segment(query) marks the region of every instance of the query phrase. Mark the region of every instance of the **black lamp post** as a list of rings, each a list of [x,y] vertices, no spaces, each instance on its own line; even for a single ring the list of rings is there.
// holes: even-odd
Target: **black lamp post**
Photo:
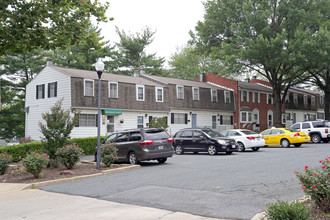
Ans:
[[[101,78],[104,68],[104,63],[100,60],[102,59],[98,59],[97,64],[96,62],[95,66],[98,76],[98,121],[97,138],[97,169],[100,169],[101,154],[100,149],[101,148],[100,143],[100,130],[101,122],[100,124],[101,116],[101,111],[100,107],[101,103]]]

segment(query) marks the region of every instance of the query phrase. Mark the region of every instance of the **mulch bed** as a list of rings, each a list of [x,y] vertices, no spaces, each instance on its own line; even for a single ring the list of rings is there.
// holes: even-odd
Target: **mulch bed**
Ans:
[[[120,167],[129,166],[126,164],[113,164],[112,168],[107,167],[101,163],[101,169],[96,169],[96,164],[92,162],[84,163],[86,162],[80,162],[74,166],[72,170],[67,170],[62,164],[57,168],[46,168],[42,170],[42,177],[38,179],[34,178],[32,174],[26,172],[25,168],[20,164],[12,164],[4,175],[0,175],[0,183],[33,183],[46,181],[50,180],[54,180],[72,177],[100,173],[103,171]]]

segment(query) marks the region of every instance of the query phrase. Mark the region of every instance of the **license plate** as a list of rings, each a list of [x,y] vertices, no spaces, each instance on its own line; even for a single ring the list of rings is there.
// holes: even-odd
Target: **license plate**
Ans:
[[[158,146],[158,149],[162,150],[163,148],[164,150],[163,146]]]
[[[308,138],[305,138],[305,140],[308,140]]]
[[[236,145],[232,145],[232,148],[236,148]]]

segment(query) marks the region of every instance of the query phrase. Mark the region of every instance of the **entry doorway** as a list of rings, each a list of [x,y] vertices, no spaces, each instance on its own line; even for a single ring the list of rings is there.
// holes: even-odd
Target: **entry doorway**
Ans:
[[[192,114],[192,119],[191,117],[192,124],[192,128],[196,128],[197,126],[197,114]]]

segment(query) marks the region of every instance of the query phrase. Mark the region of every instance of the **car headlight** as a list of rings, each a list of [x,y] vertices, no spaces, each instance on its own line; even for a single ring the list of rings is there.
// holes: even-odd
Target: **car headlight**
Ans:
[[[226,145],[226,141],[224,140],[217,140],[218,143],[222,145]]]

